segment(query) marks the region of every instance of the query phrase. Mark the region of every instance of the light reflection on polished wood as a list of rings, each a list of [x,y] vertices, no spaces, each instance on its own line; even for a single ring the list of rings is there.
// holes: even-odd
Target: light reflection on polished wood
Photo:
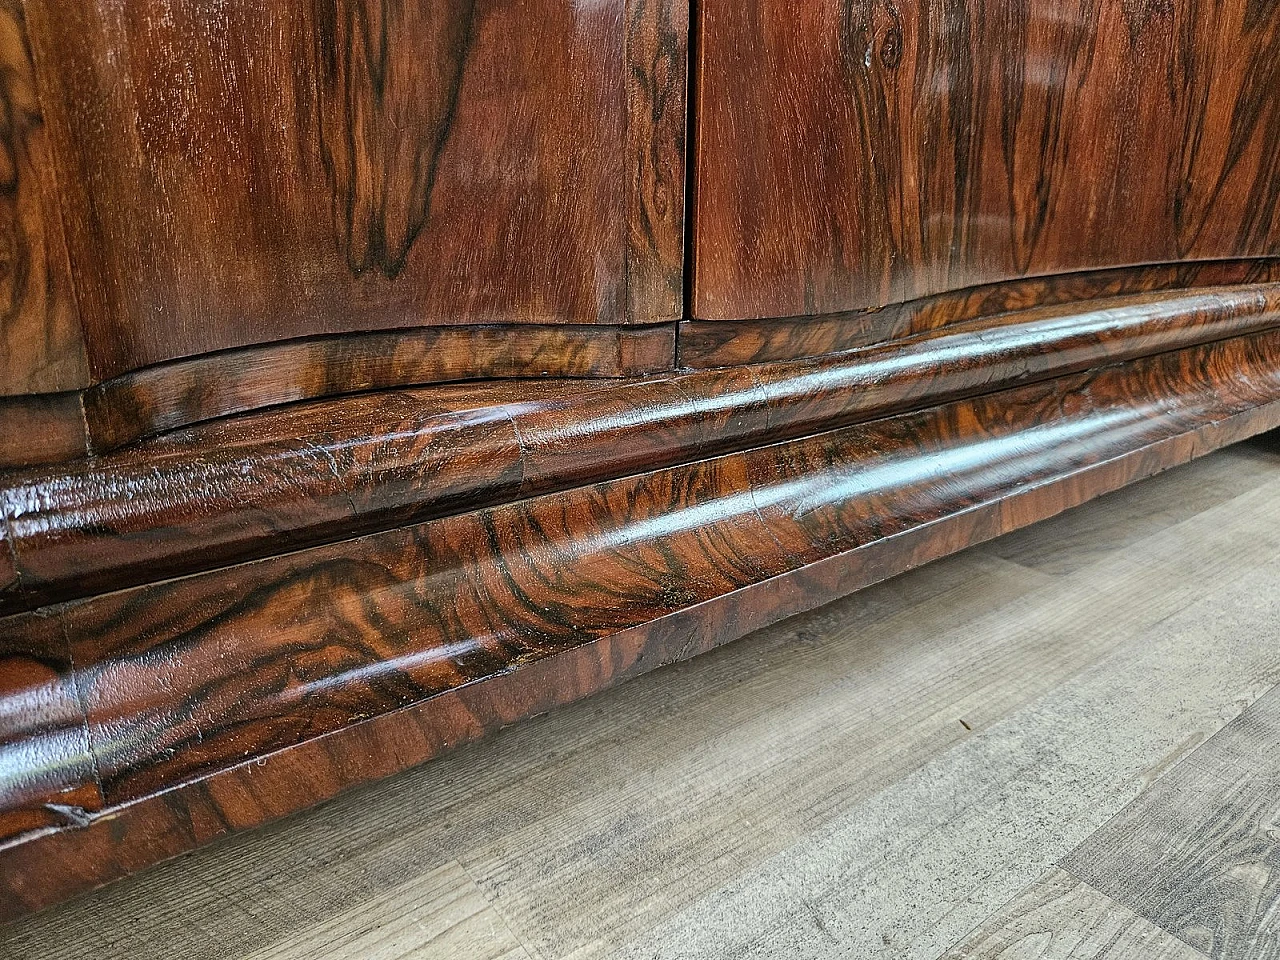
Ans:
[[[1273,629],[1280,595],[1280,442],[1272,435],[1225,450],[1049,521],[923,568],[684,664],[665,669],[259,832],[217,845],[0,931],[0,956],[37,960],[92,956],[100,960],[330,960],[409,955],[426,960],[489,960],[513,948],[552,960],[657,960],[936,956],[958,941],[948,960],[1036,955],[1051,942],[1064,960],[1127,960],[1136,955],[1187,960],[1174,938],[1050,870],[1070,845],[1117,813],[1279,679],[1272,649],[1251,640]]]
[[[602,383],[567,381],[452,386],[292,407],[205,427],[118,455],[13,476],[0,491],[20,582],[0,603],[5,612],[274,554],[457,512],[796,437],[961,398],[1229,337],[1267,331],[1280,325],[1280,284],[1260,284],[1164,294],[1145,294],[1013,312],[853,353],[806,360]],[[400,365],[439,364],[415,339],[408,344]],[[198,397],[223,396],[220,386],[197,391]]]

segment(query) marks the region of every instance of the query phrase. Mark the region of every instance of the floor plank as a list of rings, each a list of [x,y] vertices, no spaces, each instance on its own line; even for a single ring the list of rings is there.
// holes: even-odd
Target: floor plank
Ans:
[[[943,960],[1135,960],[1205,960],[1205,956],[1148,921],[1061,870],[1056,869],[1040,879],[943,956]]]
[[[407,960],[414,957],[445,957],[464,956],[472,960],[531,960],[527,954],[458,863],[452,862],[393,888],[352,910],[339,913],[312,927],[304,928],[252,955],[249,960],[336,960],[340,958],[360,958],[364,960]]]
[[[701,898],[627,946],[620,956],[631,958],[716,958],[935,957],[1042,873],[1251,702],[1280,681],[1280,661],[1275,650],[1254,642],[1254,623],[1280,623],[1280,560],[1274,558],[1181,611],[1137,633],[1128,633],[1116,599],[1140,597],[1141,590],[1108,563],[1115,595],[1099,586],[1072,599],[1066,591],[1054,592],[1058,602],[1005,611],[1016,619],[992,630],[1014,634],[1041,625],[1041,635],[1022,633],[1023,641],[1040,652],[1029,660],[1041,677],[1061,658],[1121,625],[1118,646],[1030,703],[807,835],[759,867],[744,871],[711,896]],[[1157,585],[1173,575],[1156,563],[1161,551],[1153,550],[1142,565]],[[575,956],[611,956],[608,946],[597,940]],[[520,934],[520,913],[505,910]]]
[[[384,946],[402,956],[463,960],[521,947],[533,958],[802,956],[936,957],[1007,902],[1280,679],[1280,659],[1256,637],[1279,622],[1280,490],[1274,440],[1229,450],[1076,511],[1069,536],[971,550],[706,655],[498,734],[485,742],[247,836],[234,838],[0,931],[0,958],[289,959],[336,942],[327,957],[363,957]],[[435,888],[446,881],[465,917],[433,934],[395,916],[430,916]],[[487,925],[510,936],[477,943],[458,933]]]
[[[1099,831],[1064,861],[1065,868],[1216,960],[1239,960],[1280,957],[1280,690],[1275,690],[1254,704]],[[1280,646],[1275,630],[1250,639],[1274,653]]]

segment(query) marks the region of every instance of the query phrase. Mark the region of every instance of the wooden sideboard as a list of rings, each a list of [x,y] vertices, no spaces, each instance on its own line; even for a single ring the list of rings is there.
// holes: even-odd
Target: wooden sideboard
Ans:
[[[482,735],[1280,424],[1280,5],[1249,0],[1177,3],[919,0],[621,0],[0,0],[0,872],[0,918],[42,907],[233,831],[253,827]]]

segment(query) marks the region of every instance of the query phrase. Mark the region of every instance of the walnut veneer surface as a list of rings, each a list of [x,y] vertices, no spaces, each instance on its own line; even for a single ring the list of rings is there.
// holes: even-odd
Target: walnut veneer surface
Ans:
[[[693,316],[708,320],[822,314],[876,306],[994,281],[1133,264],[1280,253],[1280,103],[1272,93],[1280,84],[1280,16],[1274,3],[1257,0],[1156,4],[1098,0],[810,0],[707,0],[699,9],[693,227]]]

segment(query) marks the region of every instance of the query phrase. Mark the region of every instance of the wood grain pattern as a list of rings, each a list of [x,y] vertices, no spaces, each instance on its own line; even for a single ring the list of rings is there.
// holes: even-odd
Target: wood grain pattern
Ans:
[[[672,368],[675,347],[674,325],[633,327],[519,325],[515,326],[448,327],[312,338],[217,353],[138,370],[77,392],[0,397],[0,470],[77,460],[89,453],[109,452],[167,432],[240,413],[305,401],[429,383],[534,378],[615,378],[634,377]]]
[[[33,392],[59,392],[77,389],[88,384],[88,368],[64,237],[53,167],[21,0],[0,1],[0,396]]]
[[[110,380],[85,391],[85,409],[91,446],[98,452],[106,452],[164,432],[237,413],[305,400],[429,383],[469,380],[551,377],[568,378],[617,378],[638,376],[671,368],[674,351],[674,331],[670,326],[638,328],[526,325],[454,328],[447,327],[315,338],[230,351],[148,368]]]
[[[1014,310],[1075,303],[1141,292],[1191,290],[1208,286],[1280,282],[1280,261],[1262,258],[1253,260],[1192,262],[1094,271],[1017,280],[946,293],[881,308],[810,317],[783,317],[737,321],[684,321],[679,328],[679,366],[695,369],[811,357],[883,343]]]
[[[84,827],[15,836],[0,854],[1,909],[10,913],[54,900],[226,832],[250,826],[430,756],[491,729],[716,644],[974,542],[986,539],[1280,422],[1280,334],[1265,333],[1199,346],[814,436],[449,517],[367,538],[107,595],[4,620],[0,630],[12,642],[67,636],[105,812],[75,811]],[[83,789],[68,747],[60,746],[40,768],[54,771],[44,789]],[[33,743],[30,718],[16,711],[16,739]]]
[[[270,4],[236,0],[211,8],[194,0],[27,0],[59,169],[93,376],[104,380],[150,364],[231,348],[306,336],[436,325],[646,322],[673,319],[678,311],[667,293],[682,256],[684,17],[676,0],[505,3],[500,0],[292,0]]]
[[[1268,956],[1280,948],[1280,925],[1275,908],[1280,899],[1280,845],[1274,829],[1280,817],[1280,691],[1270,692],[1206,743],[1067,858],[1063,865],[1074,874],[1215,960],[1230,960]]]
[[[81,455],[87,446],[101,453],[164,432],[232,414],[295,401],[421,383],[487,378],[558,377],[627,377],[669,369],[675,349],[671,327],[515,326],[429,328],[400,332],[322,337],[249,348],[163,364],[116,378],[86,390],[83,413],[64,396],[1,403],[12,429],[4,435],[22,436],[34,410],[43,410],[47,443],[0,444],[0,468],[52,462]],[[1194,263],[1086,273],[1000,284],[942,295],[875,311],[815,318],[736,322],[686,322],[680,325],[679,364],[692,369],[816,356],[904,338],[959,323],[1035,306],[1080,303],[1137,292],[1191,290],[1217,285],[1264,284],[1280,278],[1275,260]]]
[[[81,394],[74,391],[63,393],[0,397],[0,472],[8,468],[53,464],[85,457],[88,451],[87,431]]]
[[[6,612],[354,536],[459,511],[672,465],[986,392],[1201,343],[1268,330],[1280,325],[1280,285],[1254,285],[1168,295],[1140,295],[1008,313],[973,324],[830,358],[587,385],[565,381],[450,387],[367,396],[284,409],[207,427],[145,448],[17,475],[0,487],[0,510],[8,518],[20,582],[0,602]],[[201,397],[225,386],[216,379]]]
[[[1274,255],[1280,248],[1280,109],[1271,93],[1280,81],[1274,50],[1280,41],[1280,7],[1254,0],[1149,4],[1094,0],[1065,5],[1054,0],[1002,4],[997,10],[978,2],[827,0],[799,5],[781,0],[700,3],[693,241],[693,317],[710,320],[813,315],[868,308],[1004,279],[1155,262]]]
[[[684,267],[684,228],[686,92],[689,19],[689,0],[628,0],[626,11],[626,88],[628,99],[627,138],[628,164],[627,319],[637,323],[681,320],[683,315]]]
[[[268,345],[164,364],[119,377],[85,391],[88,444],[102,453],[150,436],[230,414],[306,399],[423,383],[486,378],[636,376],[668,369],[676,362],[671,327],[517,326],[431,328],[400,332],[326,337]],[[1131,293],[1272,282],[1280,277],[1280,267],[1270,260],[1175,265],[1038,279],[959,292],[848,317],[742,323],[683,323],[680,335],[680,364],[695,368],[816,356],[873,342],[901,339],[958,323],[1031,307],[1085,302]],[[0,449],[0,466],[47,462],[48,458],[7,458]],[[59,433],[71,438],[80,422],[79,414],[59,425]]]

